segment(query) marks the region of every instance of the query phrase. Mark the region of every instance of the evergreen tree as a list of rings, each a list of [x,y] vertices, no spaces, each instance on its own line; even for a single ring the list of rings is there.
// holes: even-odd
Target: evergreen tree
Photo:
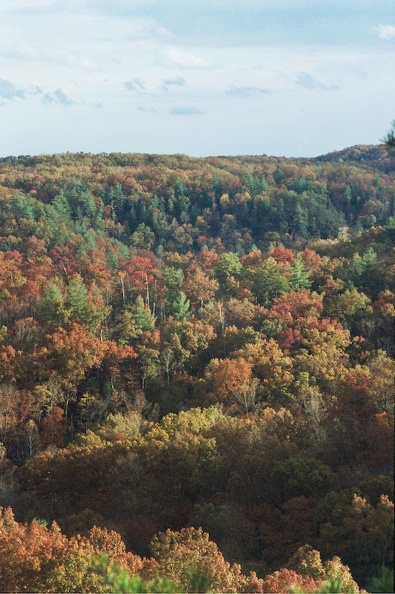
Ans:
[[[387,133],[383,140],[383,141],[388,147],[393,148],[395,147],[395,119],[392,123],[392,125],[391,130]]]
[[[70,281],[67,291],[67,296],[65,301],[65,305],[70,317],[70,320],[84,323],[92,330],[96,330],[102,316],[102,312],[93,304],[89,298],[88,291],[80,275],[76,274]]]
[[[309,274],[304,265],[301,255],[297,254],[294,259],[294,262],[292,266],[290,271],[289,284],[293,290],[298,290],[302,288],[308,288],[311,286],[311,282],[309,278]]]
[[[145,303],[141,295],[136,298],[135,304],[133,308],[133,317],[136,325],[138,329],[142,330],[143,332],[148,331],[152,331],[155,327],[156,318],[152,313],[149,308]]]
[[[182,290],[177,297],[176,297],[172,303],[172,309],[174,317],[178,320],[182,320],[187,319],[190,307],[190,301]]]

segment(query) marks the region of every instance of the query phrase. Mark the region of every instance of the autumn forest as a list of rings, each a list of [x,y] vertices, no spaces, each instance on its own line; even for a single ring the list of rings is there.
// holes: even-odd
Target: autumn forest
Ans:
[[[0,592],[363,592],[390,592],[393,567],[393,440],[395,269],[395,155],[387,146],[356,146],[311,160],[262,156],[195,158],[179,155],[66,153],[57,155],[0,158]]]

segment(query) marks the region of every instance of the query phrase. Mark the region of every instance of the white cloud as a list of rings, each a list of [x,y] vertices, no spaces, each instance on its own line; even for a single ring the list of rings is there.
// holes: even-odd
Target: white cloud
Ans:
[[[213,66],[205,59],[184,49],[177,48],[173,48],[165,49],[162,53],[166,63],[172,65],[177,66],[183,69],[209,69]]]
[[[151,24],[144,26],[140,27],[132,34],[128,35],[127,39],[130,41],[136,41],[150,39],[156,39],[160,41],[168,41],[174,37],[172,33],[167,29],[163,27],[158,27]]]
[[[142,150],[146,152],[186,152],[190,154],[272,152],[316,153],[330,150],[333,146],[316,148],[316,130],[322,145],[328,135],[336,139],[337,147],[351,143],[369,127],[379,140],[392,118],[394,87],[393,67],[395,27],[391,26],[392,16],[378,8],[385,0],[374,3],[369,0],[323,0],[273,1],[265,0],[198,0],[110,0],[0,0],[0,97],[2,113],[8,127],[0,137],[0,155],[53,150]],[[287,133],[290,123],[296,127],[291,147]],[[71,105],[65,118],[63,108]],[[340,32],[332,25],[340,23]]]
[[[18,0],[17,4],[14,0],[2,0],[0,8],[0,12],[8,13],[22,13],[26,11],[38,11],[50,9],[54,6],[54,0]]]
[[[389,25],[379,24],[375,29],[377,34],[380,39],[388,40],[393,39],[395,38],[395,26]]]
[[[65,54],[67,55],[54,58],[58,63],[62,63],[70,67],[80,69],[91,72],[98,70],[99,68],[96,62],[89,56],[84,55],[80,54]]]
[[[2,37],[3,45],[0,46],[1,55],[3,59],[22,60],[34,60],[42,58],[42,54],[36,47],[20,38],[15,40],[16,35],[11,30],[9,35],[8,32],[3,30],[2,33]]]

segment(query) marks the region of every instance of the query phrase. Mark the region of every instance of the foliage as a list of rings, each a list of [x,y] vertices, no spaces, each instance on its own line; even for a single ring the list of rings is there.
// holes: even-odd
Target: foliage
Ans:
[[[395,145],[395,121],[393,121],[392,124],[391,130],[387,133],[383,140],[388,147],[392,147],[392,149]]]
[[[374,593],[385,592],[391,592],[394,588],[394,572],[387,567],[383,566],[380,571],[379,576],[373,577],[369,585],[369,589]]]
[[[301,591],[356,591],[376,578],[375,588],[384,588],[393,565],[393,407],[395,282],[394,247],[395,183],[391,150],[381,147],[355,147],[314,159],[290,159],[261,156],[194,159],[181,155],[89,154],[84,153],[0,159],[0,419],[1,591],[164,591],[169,590],[263,592],[295,588]]]

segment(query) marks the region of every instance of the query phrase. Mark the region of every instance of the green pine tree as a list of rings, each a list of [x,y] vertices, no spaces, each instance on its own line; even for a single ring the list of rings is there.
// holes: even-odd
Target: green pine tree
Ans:
[[[172,303],[172,309],[174,317],[178,320],[183,320],[187,318],[189,314],[190,302],[183,291],[181,291]]]
[[[290,270],[289,283],[292,289],[297,291],[302,288],[308,288],[311,286],[311,282],[309,278],[309,274],[304,265],[301,255],[297,254],[294,259],[294,262]]]

